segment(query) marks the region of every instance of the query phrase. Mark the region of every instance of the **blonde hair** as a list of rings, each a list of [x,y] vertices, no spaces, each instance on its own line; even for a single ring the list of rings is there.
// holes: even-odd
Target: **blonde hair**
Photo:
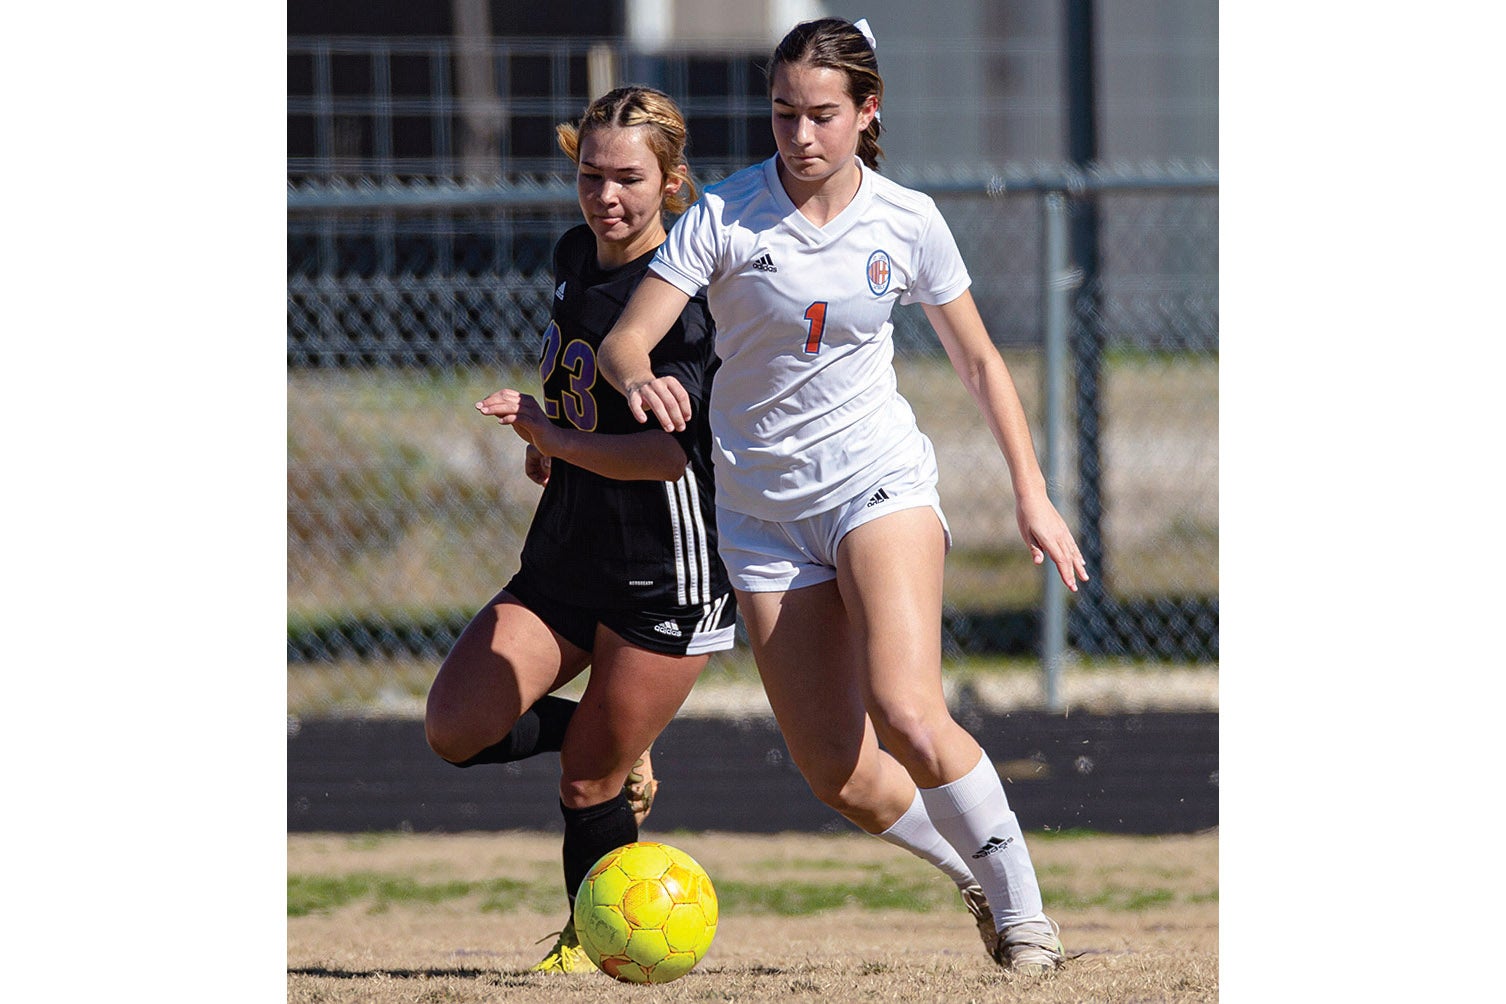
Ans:
[[[776,48],[765,73],[771,95],[775,71],[780,64],[805,64],[813,67],[836,69],[845,75],[849,95],[860,110],[871,94],[882,107],[884,84],[877,67],[876,55],[870,42],[854,24],[841,18],[830,17],[800,23],[788,33]],[[884,127],[876,115],[859,137],[858,156],[871,169],[878,170],[878,160],[884,154],[877,140]]]
[[[615,89],[591,102],[577,123],[561,123],[555,127],[560,149],[578,166],[580,144],[586,135],[597,129],[648,126],[647,142],[657,161],[665,180],[677,179],[682,183],[679,190],[664,199],[664,208],[673,214],[683,213],[696,198],[696,188],[684,166],[687,128],[683,114],[673,100],[662,92],[646,86],[632,85]]]

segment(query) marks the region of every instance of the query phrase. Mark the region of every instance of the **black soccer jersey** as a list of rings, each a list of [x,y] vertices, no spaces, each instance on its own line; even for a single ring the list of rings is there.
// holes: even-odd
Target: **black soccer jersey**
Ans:
[[[707,418],[712,376],[718,364],[713,345],[713,326],[703,292],[691,298],[678,320],[650,355],[655,374],[676,376],[690,397],[693,412],[684,432],[672,433],[688,455],[687,471],[675,482],[613,480],[555,458],[522,551],[522,569],[542,591],[568,603],[612,607],[706,604],[730,591],[725,571],[717,554],[710,430]],[[582,224],[562,235],[554,250],[553,320],[544,333],[540,357],[541,403],[555,425],[609,435],[637,434],[661,427],[633,419],[624,397],[597,372],[597,350],[645,274],[653,251],[620,268],[604,270],[597,265],[594,234]]]

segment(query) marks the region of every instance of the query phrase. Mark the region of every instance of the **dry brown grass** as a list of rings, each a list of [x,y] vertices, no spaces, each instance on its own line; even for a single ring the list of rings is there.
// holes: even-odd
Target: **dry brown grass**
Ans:
[[[626,987],[600,975],[548,976],[525,972],[548,946],[534,941],[557,927],[564,910],[558,887],[558,837],[547,834],[504,833],[370,837],[289,835],[289,876],[378,875],[409,878],[428,886],[509,878],[524,884],[521,892],[503,905],[479,893],[427,904],[399,897],[383,903],[369,897],[287,920],[288,1001],[294,1004],[616,1001],[880,1001],[1185,1002],[1218,1000],[1218,834],[1163,837],[1031,837],[1031,847],[1049,906],[1075,959],[1063,973],[1024,981],[1002,972],[983,954],[968,916],[945,889],[932,908],[867,910],[850,906],[790,917],[756,906],[727,909],[711,951],[701,965],[681,980],[661,987]],[[873,877],[946,884],[927,867],[882,842],[860,836],[685,834],[655,835],[690,851],[718,881],[771,885],[793,881],[837,885]]]

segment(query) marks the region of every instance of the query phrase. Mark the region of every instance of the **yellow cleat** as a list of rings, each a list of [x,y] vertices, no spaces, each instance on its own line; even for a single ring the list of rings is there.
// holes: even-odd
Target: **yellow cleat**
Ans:
[[[536,972],[577,973],[597,971],[597,967],[591,960],[577,938],[572,919],[567,920],[562,930],[558,933],[556,943],[545,957],[538,963],[531,967],[529,971]]]

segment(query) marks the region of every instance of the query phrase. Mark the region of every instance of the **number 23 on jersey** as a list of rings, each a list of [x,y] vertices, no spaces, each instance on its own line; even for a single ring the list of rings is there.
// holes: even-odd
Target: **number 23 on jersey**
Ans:
[[[588,432],[595,431],[598,419],[597,402],[591,392],[597,377],[597,364],[591,345],[577,339],[562,347],[562,333],[557,323],[552,320],[545,332],[539,367],[541,386],[544,392],[542,406],[546,416],[552,420],[560,417],[562,410],[565,418],[578,429]],[[550,381],[557,369],[565,370],[567,386],[560,391],[559,397],[550,397]]]

